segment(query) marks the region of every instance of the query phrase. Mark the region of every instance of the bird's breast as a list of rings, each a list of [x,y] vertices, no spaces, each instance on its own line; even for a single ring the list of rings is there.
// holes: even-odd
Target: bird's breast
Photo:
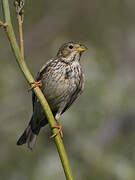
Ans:
[[[58,66],[53,69],[50,74],[46,74],[46,75],[43,80],[43,84],[44,88],[43,87],[43,92],[52,108],[58,108],[56,107],[60,105],[59,104],[69,98],[74,91],[75,91],[77,87],[80,83],[81,74],[82,72],[79,63],[74,62],[72,65],[62,65],[64,64],[59,65],[59,69]]]

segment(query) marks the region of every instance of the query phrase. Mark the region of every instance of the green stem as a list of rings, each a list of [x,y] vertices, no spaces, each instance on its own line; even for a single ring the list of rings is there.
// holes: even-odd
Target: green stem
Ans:
[[[17,62],[20,68],[29,84],[30,84],[35,81],[28,68],[25,62],[23,57],[21,56],[20,52],[15,36],[11,22],[10,13],[9,7],[8,0],[1,0],[3,9],[4,21],[9,25],[4,29],[6,29],[7,35],[10,42],[11,47],[14,54]],[[72,180],[75,178],[73,178],[71,169],[69,163],[64,146],[61,138],[59,134],[55,137],[55,140],[59,154],[63,167],[65,174],[67,180]],[[50,124],[51,128],[55,126],[56,126],[56,122],[54,118],[50,108],[43,94],[40,89],[40,88],[37,87],[33,89],[36,95],[40,101]],[[54,133],[58,132],[58,130],[59,129],[55,128],[51,131]]]
[[[18,22],[18,28],[19,32],[20,46],[20,51],[23,58],[24,56],[24,49],[23,36],[22,26],[21,17],[20,15],[17,16]]]
[[[23,33],[22,27],[23,23],[23,15],[25,15],[21,13],[25,10],[23,10],[24,6],[24,1],[22,0],[20,0],[20,3],[19,1],[15,1],[15,6],[17,15],[18,27],[19,35],[20,49],[21,56],[24,57],[24,48]],[[20,5],[23,4],[22,6]]]

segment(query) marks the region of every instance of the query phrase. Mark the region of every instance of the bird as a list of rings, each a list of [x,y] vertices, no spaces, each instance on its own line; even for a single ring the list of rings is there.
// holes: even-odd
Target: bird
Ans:
[[[59,133],[63,138],[62,127],[62,126],[59,119],[62,114],[68,109],[83,91],[84,87],[84,74],[81,63],[81,57],[82,53],[88,48],[85,45],[78,42],[74,42],[70,41],[63,44],[59,49],[57,55],[53,58],[52,58],[44,65],[43,66],[38,73],[36,78],[36,82],[33,84],[31,88],[34,88],[38,86],[40,87],[51,109],[57,124],[57,126],[53,128],[58,128],[59,131],[51,136],[54,137]],[[20,138],[18,139],[17,144],[18,145],[28,144],[28,148],[32,150],[35,144],[38,135],[42,127],[43,127],[48,124],[48,121],[43,109],[38,99],[34,93],[33,91],[32,95],[33,113],[33,114],[29,123],[27,127]]]

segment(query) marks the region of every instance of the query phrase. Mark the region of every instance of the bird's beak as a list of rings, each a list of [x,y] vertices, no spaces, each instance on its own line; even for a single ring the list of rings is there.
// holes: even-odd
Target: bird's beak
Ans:
[[[83,52],[87,50],[86,46],[82,45],[79,45],[76,50],[79,52]]]

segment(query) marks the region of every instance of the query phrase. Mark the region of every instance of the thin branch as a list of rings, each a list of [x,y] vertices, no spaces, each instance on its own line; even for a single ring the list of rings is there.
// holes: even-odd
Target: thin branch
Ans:
[[[23,57],[21,56],[19,48],[17,44],[17,43],[13,29],[11,22],[10,13],[9,7],[8,0],[1,0],[2,2],[4,19],[5,21],[8,25],[6,28],[7,35],[10,42],[11,47],[14,54],[17,62],[21,71],[23,72],[24,76],[28,82],[30,84],[34,82],[34,79],[29,70],[25,62]],[[72,180],[75,178],[73,178],[71,169],[69,163],[66,153],[60,134],[58,134],[55,138],[55,140],[59,154],[63,167],[65,174],[67,180]],[[44,96],[39,87],[33,88],[36,95],[40,101],[43,108],[48,119],[51,128],[57,125],[56,124],[56,123],[52,113],[48,104]],[[51,130],[54,133],[58,132],[58,130],[59,129],[55,128]]]
[[[24,57],[24,46],[23,35],[22,26],[24,19],[24,9],[23,11],[24,5],[24,1],[22,0],[15,0],[15,4],[17,16],[18,26],[19,33],[20,45],[20,51],[22,56]]]
[[[23,37],[22,26],[21,17],[19,14],[17,18],[18,20],[18,27],[19,31],[20,45],[20,51],[22,56],[24,57],[24,46]]]

